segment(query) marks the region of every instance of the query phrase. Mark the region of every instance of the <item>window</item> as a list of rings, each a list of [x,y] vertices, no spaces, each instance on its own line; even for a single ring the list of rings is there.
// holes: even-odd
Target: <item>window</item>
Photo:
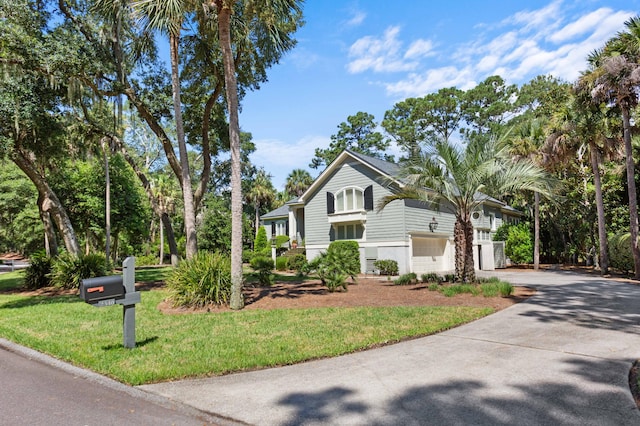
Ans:
[[[342,225],[336,225],[336,240],[358,240],[363,238],[364,232],[364,228],[362,224],[346,224]]]
[[[335,199],[335,213],[343,212],[359,210],[364,210],[364,194],[361,189],[352,187],[344,189],[337,193]]]

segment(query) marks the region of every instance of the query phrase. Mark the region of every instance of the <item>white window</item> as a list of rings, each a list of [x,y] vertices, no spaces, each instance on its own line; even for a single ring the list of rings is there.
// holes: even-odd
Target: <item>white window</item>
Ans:
[[[361,189],[354,187],[349,187],[351,188],[346,188],[337,193],[335,197],[335,212],[337,213],[353,211],[360,211],[364,210],[364,193]]]
[[[364,231],[364,226],[358,223],[356,224],[345,224],[336,226],[336,240],[359,240],[363,239]]]

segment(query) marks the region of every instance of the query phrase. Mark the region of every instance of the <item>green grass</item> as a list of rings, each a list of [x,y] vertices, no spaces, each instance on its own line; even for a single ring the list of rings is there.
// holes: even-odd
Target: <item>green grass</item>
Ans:
[[[149,282],[164,281],[168,276],[174,269],[172,266],[167,266],[163,267],[137,267],[135,270],[135,274],[136,282]]]
[[[27,296],[16,294],[0,294],[0,336],[67,361],[133,385],[201,376],[225,374],[231,372],[289,364],[311,359],[334,356],[408,338],[435,333],[492,313],[491,309],[459,307],[325,308],[260,311],[246,310],[235,312],[170,315],[163,315],[156,307],[169,294],[165,290],[142,292],[142,302],[136,307],[136,349],[125,349],[122,345],[122,309],[118,306],[96,308],[82,302],[75,296]],[[3,274],[0,284],[7,280]]]
[[[6,291],[15,289],[20,288],[23,284],[25,270],[21,270],[20,271],[16,271],[4,273],[0,274],[0,291]]]

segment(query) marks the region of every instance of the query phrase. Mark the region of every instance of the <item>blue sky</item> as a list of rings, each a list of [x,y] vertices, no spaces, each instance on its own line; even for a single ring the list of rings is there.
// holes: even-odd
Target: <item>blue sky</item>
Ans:
[[[586,67],[586,56],[623,28],[625,20],[640,13],[640,0],[564,0],[546,1],[452,0],[442,2],[419,0],[393,2],[380,0],[345,1],[329,0],[307,0],[304,6],[305,25],[296,35],[299,44],[268,72],[269,80],[257,91],[248,93],[242,103],[240,122],[242,129],[252,133],[257,149],[251,158],[253,162],[270,173],[276,189],[282,190],[287,176],[294,168],[308,169],[315,178],[321,171],[308,168],[316,147],[327,148],[340,123],[359,111],[373,113],[378,123],[395,103],[408,97],[423,96],[444,87],[471,88],[490,75],[499,74],[509,83],[522,84],[541,74],[550,74],[572,83]]]

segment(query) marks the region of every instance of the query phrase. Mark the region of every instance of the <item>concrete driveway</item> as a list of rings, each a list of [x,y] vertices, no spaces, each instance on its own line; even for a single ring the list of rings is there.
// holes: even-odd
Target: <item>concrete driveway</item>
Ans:
[[[475,322],[436,335],[340,357],[284,367],[204,379],[140,386],[145,390],[239,422],[258,425],[404,425],[451,424],[470,425],[640,425],[640,414],[629,392],[628,375],[632,362],[640,357],[640,286],[616,281],[564,272],[545,271],[541,272],[498,272],[494,274],[515,284],[535,286],[539,292],[527,301]]]

